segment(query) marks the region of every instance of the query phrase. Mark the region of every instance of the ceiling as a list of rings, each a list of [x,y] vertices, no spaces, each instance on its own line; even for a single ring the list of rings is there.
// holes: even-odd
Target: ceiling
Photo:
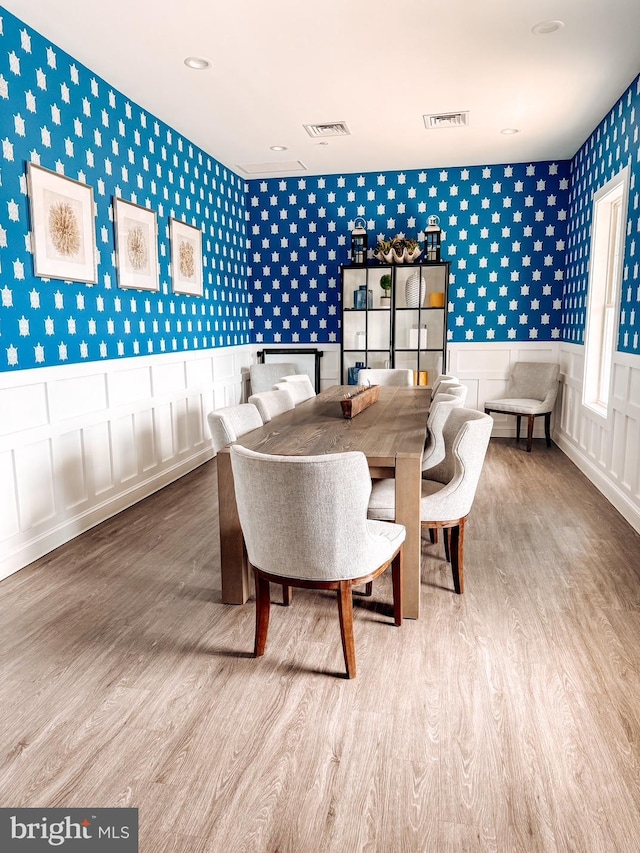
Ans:
[[[251,177],[297,174],[290,165],[300,161],[309,175],[564,159],[572,156],[640,71],[640,2],[636,0],[443,0],[439,3],[405,0],[347,3],[343,0],[289,0],[217,2],[210,0],[110,0],[109,4],[74,0],[3,0],[3,6],[130,98],[241,175]],[[470,111],[467,127],[425,129],[424,114]],[[345,121],[351,134],[319,140],[309,137],[303,124]],[[533,35],[532,26],[547,20],[562,20],[564,27],[548,35]],[[213,64],[205,71],[188,70],[183,59],[194,55],[208,57]],[[520,132],[509,136],[499,133],[506,127]],[[273,152],[272,145],[286,145],[287,151]]]

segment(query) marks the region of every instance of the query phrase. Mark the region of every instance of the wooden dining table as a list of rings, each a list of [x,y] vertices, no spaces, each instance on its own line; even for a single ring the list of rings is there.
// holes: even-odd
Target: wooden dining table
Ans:
[[[354,391],[353,386],[333,386],[261,427],[242,436],[236,443],[258,452],[286,455],[315,455],[361,450],[366,456],[372,478],[395,478],[396,521],[405,525],[403,609],[405,618],[418,618],[420,609],[421,536],[420,529],[421,467],[430,397],[427,388],[380,386],[379,400],[351,419],[344,419],[340,402],[346,394]],[[217,461],[222,584],[222,599],[224,603],[244,604],[252,593],[251,580],[235,498],[229,446],[218,451]]]

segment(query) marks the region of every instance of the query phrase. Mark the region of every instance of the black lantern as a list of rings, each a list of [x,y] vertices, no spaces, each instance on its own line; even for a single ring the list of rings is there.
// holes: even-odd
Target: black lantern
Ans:
[[[428,223],[425,232],[424,255],[424,261],[427,263],[439,263],[441,259],[441,230],[439,226],[439,216],[433,215],[428,218]]]
[[[365,264],[367,260],[367,250],[368,244],[367,235],[365,227],[365,219],[359,218],[355,220],[355,226],[351,233],[351,247],[350,258],[352,263],[357,264]]]

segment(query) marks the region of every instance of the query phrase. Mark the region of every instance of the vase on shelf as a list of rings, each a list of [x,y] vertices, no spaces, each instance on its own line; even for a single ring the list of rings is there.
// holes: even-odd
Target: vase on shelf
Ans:
[[[405,286],[405,299],[407,307],[412,308],[417,308],[423,305],[426,293],[426,280],[417,270],[408,276]]]

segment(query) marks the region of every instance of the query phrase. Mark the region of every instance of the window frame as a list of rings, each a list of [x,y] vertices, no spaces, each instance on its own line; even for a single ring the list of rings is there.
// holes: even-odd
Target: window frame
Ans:
[[[630,179],[630,169],[627,165],[597,191],[593,196],[585,332],[585,347],[582,394],[582,406],[590,416],[606,426],[610,425],[611,397],[611,383],[614,359],[618,344],[625,248],[627,229],[627,215]]]

